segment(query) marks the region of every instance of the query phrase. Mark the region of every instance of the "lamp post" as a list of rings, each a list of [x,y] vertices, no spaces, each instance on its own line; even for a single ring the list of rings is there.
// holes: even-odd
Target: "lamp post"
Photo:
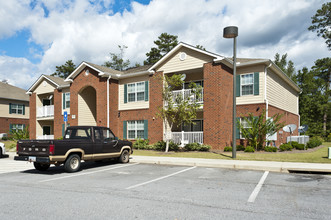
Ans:
[[[234,26],[227,26],[229,27],[225,27],[223,31],[223,37],[226,38],[232,38],[234,39],[233,50],[233,123],[232,150],[232,158],[236,159],[236,38],[238,35],[238,27]]]

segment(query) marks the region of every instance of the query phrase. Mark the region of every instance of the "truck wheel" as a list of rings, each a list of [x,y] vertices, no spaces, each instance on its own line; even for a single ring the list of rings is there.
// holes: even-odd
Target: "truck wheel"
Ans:
[[[78,171],[80,168],[81,163],[81,159],[78,154],[73,154],[69,156],[65,162],[64,167],[65,170],[70,173]]]
[[[46,164],[35,162],[34,163],[35,170],[36,169],[39,171],[46,171],[50,166],[50,164]]]
[[[124,163],[128,163],[129,161],[129,157],[130,155],[128,150],[123,150],[123,151],[120,157],[119,158],[119,162]]]

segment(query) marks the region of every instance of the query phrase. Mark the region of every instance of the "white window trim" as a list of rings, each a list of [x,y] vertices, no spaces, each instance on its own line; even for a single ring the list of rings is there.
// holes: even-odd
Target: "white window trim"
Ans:
[[[245,74],[241,74],[240,77],[240,96],[254,96],[254,73],[249,73]],[[252,90],[252,94],[247,94],[243,95],[242,92],[243,91],[242,87],[248,85],[252,85],[250,84],[242,84],[242,76],[243,76],[246,75],[251,75],[253,76],[253,80],[252,87],[253,85]]]
[[[137,127],[138,121],[141,121],[144,127],[144,120],[129,120],[131,121],[127,121],[127,134],[128,140],[133,140],[138,139],[137,135],[138,131],[137,133],[138,130]],[[135,122],[135,127],[134,129],[135,133],[134,138],[129,137],[129,127],[129,122]],[[142,130],[145,132],[145,129]],[[134,131],[132,130],[130,130],[130,131]],[[144,139],[144,137],[141,138]]]
[[[18,104],[12,103],[11,106],[11,114],[13,114],[23,115],[24,109],[23,104]],[[17,111],[14,113],[12,112],[13,108],[14,109]],[[17,112],[20,110],[21,107],[22,113]],[[16,108],[13,107],[16,106]]]
[[[63,106],[64,108],[62,109],[69,109],[70,107],[70,92],[65,92],[64,95],[64,100],[65,98],[64,103],[65,106]],[[69,107],[67,107],[67,94],[69,94]],[[63,104],[63,100],[62,101],[62,106]],[[63,96],[61,97],[63,98]]]
[[[146,94],[145,87],[146,86],[145,83],[147,82],[143,81],[138,81],[140,82],[128,83],[127,86],[127,103],[133,102],[143,102],[145,101],[145,92]],[[140,83],[143,83],[144,84],[144,88],[143,93],[144,93],[143,98],[144,96],[143,100],[139,100],[139,101],[137,99],[138,96],[137,95],[138,92],[137,90],[138,86],[136,86]],[[129,92],[129,85],[131,85],[134,84],[135,86],[135,91],[133,92]],[[129,98],[129,94],[133,94],[134,93],[135,95],[135,99],[134,101],[130,101]],[[139,92],[143,92],[141,91],[139,91]]]
[[[24,124],[12,124],[12,130],[15,130],[17,132],[19,130],[23,131],[24,127]],[[21,126],[21,128],[18,128],[18,126]]]
[[[246,140],[245,139],[242,135],[242,132],[239,130],[240,135],[240,139]],[[243,118],[240,118],[240,124],[242,124]],[[250,127],[243,127],[246,128],[252,128]],[[238,129],[239,129],[239,128],[238,127]]]

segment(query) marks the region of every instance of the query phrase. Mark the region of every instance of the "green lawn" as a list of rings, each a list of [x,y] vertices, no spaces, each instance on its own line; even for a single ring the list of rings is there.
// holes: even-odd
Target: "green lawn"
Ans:
[[[302,153],[251,153],[237,152],[237,160],[246,160],[267,161],[292,162],[296,162],[319,163],[331,163],[331,159],[327,159],[328,153],[328,147],[331,147],[331,142],[324,142],[323,145],[324,147],[312,152],[306,152],[302,151]],[[231,157],[232,153],[230,152],[212,153],[214,152],[171,152],[167,153],[155,151],[141,150],[134,150],[134,155],[145,156],[150,156],[173,157],[178,157],[195,158],[218,159],[232,159]]]
[[[0,142],[4,143],[5,145],[6,151],[16,151],[16,145],[17,141],[7,140],[0,140]]]

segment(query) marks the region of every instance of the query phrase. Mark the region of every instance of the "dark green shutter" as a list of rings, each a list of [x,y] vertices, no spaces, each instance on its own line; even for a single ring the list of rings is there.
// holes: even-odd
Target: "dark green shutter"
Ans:
[[[62,137],[64,137],[65,129],[65,124],[62,124]]]
[[[236,75],[236,97],[240,97],[240,88],[241,90],[240,85],[241,85],[240,80],[240,75]]]
[[[9,129],[9,133],[12,133],[12,130],[13,126],[14,125],[10,124]]]
[[[124,103],[127,103],[127,84],[124,84]]]
[[[25,105],[23,105],[23,115],[25,115]]]
[[[255,72],[254,75],[254,95],[259,95],[259,72]]]
[[[11,112],[12,108],[12,104],[10,103],[9,103],[9,114],[11,114],[12,110]]]
[[[144,120],[144,139],[148,139],[148,120]]]
[[[65,109],[65,93],[63,93],[63,109]]]
[[[236,139],[240,139],[240,130],[237,122],[241,120],[240,119],[238,116],[236,119]]]
[[[127,139],[127,121],[123,121],[123,139]]]
[[[149,100],[148,87],[148,81],[145,81],[145,101],[148,101]]]

